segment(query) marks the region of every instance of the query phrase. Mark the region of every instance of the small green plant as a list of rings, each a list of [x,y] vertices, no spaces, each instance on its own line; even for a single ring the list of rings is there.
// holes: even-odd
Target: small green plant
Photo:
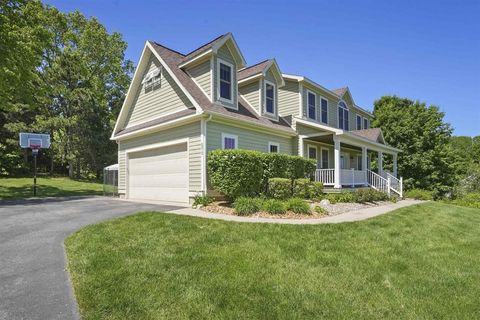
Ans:
[[[298,198],[307,199],[309,198],[309,191],[311,183],[312,182],[308,179],[304,178],[299,178],[301,179],[295,179],[293,183],[293,196]]]
[[[346,192],[334,193],[328,194],[325,198],[329,200],[332,204],[334,204],[338,202],[345,203],[349,203],[354,202],[353,196],[353,192],[347,191]]]
[[[405,198],[412,198],[418,200],[433,200],[434,193],[435,192],[421,189],[411,189],[413,190],[408,190],[405,194]]]
[[[282,201],[275,199],[268,199],[263,202],[263,210],[264,210],[269,213],[274,214],[283,214],[287,212],[285,205]]]
[[[311,212],[309,204],[305,201],[299,198],[291,198],[286,202],[286,206],[287,210],[293,211],[294,213],[301,214],[310,214]]]
[[[318,200],[322,198],[323,194],[323,183],[321,182],[312,181],[309,187],[309,195],[310,199]]]
[[[372,189],[360,189],[353,193],[353,201],[359,203],[373,202],[380,201],[385,201],[389,199],[389,196],[385,193]]]
[[[261,208],[259,199],[258,198],[246,197],[239,197],[235,200],[234,205],[234,209],[236,214],[241,216],[250,215],[260,211]]]
[[[314,211],[319,214],[323,215],[327,215],[328,213],[326,209],[320,206],[315,206]]]
[[[292,196],[292,189],[291,180],[286,178],[272,178],[268,180],[268,195],[273,198],[278,199],[286,199]]]
[[[201,205],[202,206],[207,206],[210,204],[214,202],[214,198],[210,196],[206,195],[201,195],[199,194],[194,197],[194,201],[192,207],[195,208],[196,208]]]

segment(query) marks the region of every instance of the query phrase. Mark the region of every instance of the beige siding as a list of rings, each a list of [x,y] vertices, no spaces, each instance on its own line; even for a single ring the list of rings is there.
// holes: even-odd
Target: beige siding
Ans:
[[[201,182],[201,159],[202,153],[200,133],[200,121],[193,123],[178,127],[123,141],[119,141],[118,148],[119,176],[119,193],[125,193],[126,187],[126,151],[129,149],[140,147],[186,138],[188,138],[189,146],[189,192],[197,192],[202,189]]]
[[[260,95],[259,80],[254,82],[246,85],[239,88],[239,90],[240,94],[244,97],[251,106],[256,109],[259,114],[260,112]]]
[[[316,102],[318,111],[317,112],[317,122],[323,124],[320,117],[321,113],[320,104],[320,97],[324,98],[328,100],[328,125],[335,128],[338,128],[337,117],[338,113],[337,112],[337,107],[338,99],[334,99],[329,95],[328,95],[323,92],[312,86],[304,85],[303,88],[303,100],[302,104],[303,108],[303,115],[306,119],[307,111],[307,90],[312,91],[316,96]]]
[[[285,117],[291,115],[295,116],[299,116],[299,86],[298,82],[290,81],[286,80],[284,87],[278,89],[278,102],[279,114]]]
[[[145,89],[143,85],[137,90],[136,96],[132,104],[129,109],[126,122],[126,127],[130,127],[161,116],[186,109],[192,106],[192,104],[165,69],[162,70],[160,83],[152,87]],[[144,76],[150,71],[160,67],[160,63],[153,55],[150,60],[147,68],[143,75]]]
[[[202,63],[187,70],[188,72],[197,84],[204,92],[211,99],[211,92],[212,88],[211,87],[212,83],[211,76],[211,64],[210,59]]]
[[[265,79],[260,80],[261,84],[261,88],[260,93],[261,97],[260,101],[262,113],[263,116],[273,119],[278,119],[278,109],[277,111],[275,115],[275,116],[270,115],[265,112],[265,80],[267,80],[272,83],[275,84],[275,100],[278,107],[278,84],[275,78],[271,69],[272,68],[268,69],[265,75]]]
[[[209,151],[222,148],[222,133],[235,135],[238,136],[238,147],[241,149],[246,149],[264,152],[268,152],[268,146],[269,142],[279,143],[281,153],[292,154],[292,149],[293,138],[283,137],[255,131],[217,122],[208,122],[207,127],[207,151]]]
[[[219,103],[224,105],[228,107],[232,107],[237,108],[237,67],[234,59],[231,53],[226,44],[217,50],[217,54],[214,59],[214,73],[213,71],[214,77],[214,95],[215,99]],[[233,77],[233,84],[232,82],[233,90],[233,104],[226,102],[218,100],[218,72],[217,68],[218,64],[218,58],[227,62],[233,65],[233,71],[232,69]]]

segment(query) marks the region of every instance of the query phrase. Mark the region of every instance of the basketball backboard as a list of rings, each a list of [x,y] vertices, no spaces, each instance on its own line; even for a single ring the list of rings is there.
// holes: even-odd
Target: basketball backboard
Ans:
[[[33,147],[38,149],[39,148],[45,149],[50,147],[50,135],[48,134],[26,133],[21,133],[19,134],[20,138],[20,144],[21,148],[31,148]]]

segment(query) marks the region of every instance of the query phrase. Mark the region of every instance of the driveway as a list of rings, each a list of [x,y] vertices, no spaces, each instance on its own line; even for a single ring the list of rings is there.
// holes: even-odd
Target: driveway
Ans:
[[[0,203],[0,319],[79,319],[77,307],[66,271],[66,263],[64,253],[63,242],[66,237],[75,231],[87,225],[107,219],[123,216],[145,210],[168,211],[182,208],[173,206],[138,203],[98,197],[80,198],[52,199],[33,201],[21,201],[14,203]]]

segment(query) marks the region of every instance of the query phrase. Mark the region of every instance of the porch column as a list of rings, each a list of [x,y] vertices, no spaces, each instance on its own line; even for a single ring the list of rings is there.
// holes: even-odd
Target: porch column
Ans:
[[[363,171],[366,171],[367,169],[367,149],[366,147],[362,147],[362,162],[361,167]]]
[[[299,156],[304,157],[305,153],[304,152],[304,138],[307,136],[300,135],[299,138]]]
[[[334,136],[333,140],[334,142],[334,188],[341,188],[341,174],[340,169],[341,171],[341,165],[340,144],[340,140],[339,138]]]
[[[377,163],[378,167],[378,174],[381,175],[382,175],[383,169],[383,153],[380,151],[378,151],[378,160],[377,158],[378,165]]]
[[[393,174],[396,178],[397,176],[397,155],[395,152],[393,155]]]

